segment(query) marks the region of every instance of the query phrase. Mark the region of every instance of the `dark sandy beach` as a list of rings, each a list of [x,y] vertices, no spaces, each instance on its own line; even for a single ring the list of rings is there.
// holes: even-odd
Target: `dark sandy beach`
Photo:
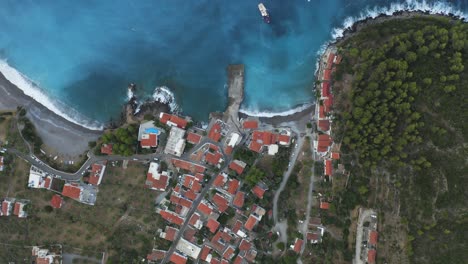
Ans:
[[[71,159],[85,152],[88,147],[88,142],[96,140],[102,133],[102,131],[93,131],[73,123],[57,115],[25,94],[18,88],[10,82],[0,72],[0,110],[7,110],[16,109],[17,106],[23,106],[27,111],[27,116],[33,123],[47,148],[46,149],[51,151],[53,155],[60,154],[62,157]]]

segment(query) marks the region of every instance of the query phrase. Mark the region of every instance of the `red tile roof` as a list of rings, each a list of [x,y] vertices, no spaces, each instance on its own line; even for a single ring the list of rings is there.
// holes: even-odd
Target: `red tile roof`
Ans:
[[[322,82],[322,89],[321,96],[324,97],[328,97],[330,94],[330,83],[328,82]]]
[[[113,145],[111,144],[103,144],[101,147],[101,153],[103,154],[112,155],[113,151]]]
[[[174,166],[191,172],[194,173],[202,173],[204,172],[206,168],[200,165],[182,160],[178,159],[172,159],[172,162]]]
[[[252,215],[250,215],[247,221],[244,226],[247,230],[252,231],[253,229],[257,223],[257,218],[256,218]]]
[[[369,244],[374,245],[378,244],[377,243],[378,235],[377,231],[371,231],[369,235]]]
[[[323,105],[320,105],[319,108],[319,118],[325,118],[325,109]]]
[[[236,233],[240,230],[243,224],[240,220],[237,220],[232,229],[233,232]]]
[[[200,215],[198,213],[194,213],[190,219],[189,222],[189,224],[194,226],[199,219],[200,219]]]
[[[68,183],[64,185],[62,193],[63,196],[69,197],[73,199],[79,199],[81,192],[81,188],[77,185],[79,184],[72,183]]]
[[[255,141],[260,143],[264,145],[268,145],[276,143],[277,139],[277,135],[268,131],[254,131],[252,137],[253,141]]]
[[[50,259],[47,257],[36,257],[36,264],[50,264]]]
[[[220,224],[219,222],[211,218],[209,218],[206,224],[206,226],[210,231],[211,233],[215,233],[218,228]]]
[[[153,250],[152,253],[147,255],[147,260],[151,261],[155,261],[164,259],[165,255],[166,255],[166,251],[160,250]]]
[[[204,174],[200,173],[196,173],[198,174],[195,174],[195,178],[199,181],[202,181],[204,177]]]
[[[255,141],[251,141],[251,143],[249,145],[249,149],[258,153],[260,153],[263,145],[262,144]]]
[[[185,195],[183,196],[193,201],[194,200],[196,199],[197,195],[192,189],[188,189],[190,190],[185,191],[183,195]]]
[[[228,188],[227,190],[229,193],[234,195],[237,191],[239,187],[240,183],[237,179],[231,179],[228,183]]]
[[[243,128],[246,129],[257,129],[258,127],[258,122],[255,120],[245,120],[243,123]]]
[[[218,152],[214,153],[208,152],[205,157],[205,161],[210,164],[212,165],[216,165],[221,162],[222,154]]]
[[[214,204],[216,204],[218,208],[221,213],[223,212],[229,207],[228,204],[229,203],[227,199],[222,196],[218,193],[216,193],[213,197],[212,199]]]
[[[198,144],[201,140],[202,136],[198,134],[190,132],[189,132],[187,136],[187,142],[191,143],[192,144]]]
[[[54,196],[53,194],[52,200],[51,198],[50,204],[53,208],[57,208],[57,209],[62,207],[63,200],[61,196],[57,194],[55,194]]]
[[[237,193],[233,201],[233,205],[237,207],[238,208],[242,208],[243,204],[244,206],[245,193],[243,192],[237,192]]]
[[[214,141],[217,142],[220,140],[221,136],[221,125],[219,123],[215,123],[212,127],[209,132],[208,137]]]
[[[332,161],[330,159],[326,159],[325,162],[324,174],[328,176],[331,176],[332,175],[332,171],[333,167],[332,166]]]
[[[376,255],[376,250],[372,249],[368,251],[368,255],[367,262],[368,263],[370,264],[375,263]]]
[[[330,205],[328,202],[320,202],[320,209],[327,210],[329,209]]]
[[[340,158],[340,153],[338,152],[332,152],[331,154],[331,158],[335,160],[341,159]]]
[[[209,246],[205,245],[204,245],[201,251],[200,255],[200,259],[206,261],[207,258],[210,253],[211,249]]]
[[[185,128],[188,122],[188,121],[183,118],[173,115],[165,113],[161,113],[160,116],[160,121],[165,124],[169,123],[170,122],[174,124],[178,127],[181,128]]]
[[[252,244],[248,241],[244,239],[243,238],[239,246],[239,250],[243,251],[248,250],[251,248]]]
[[[318,120],[318,126],[320,130],[324,131],[328,131],[330,128],[330,124],[329,120]]]
[[[157,135],[155,134],[144,134],[142,137],[140,143],[142,148],[143,147],[157,147]]]
[[[218,175],[214,181],[213,184],[216,187],[220,187],[224,185],[227,181],[227,176],[226,176],[223,174],[218,174]]]
[[[225,154],[229,155],[232,154],[233,148],[232,146],[227,146],[224,151],[225,153]]]
[[[184,180],[184,181],[183,185],[188,188],[193,190],[195,192],[199,192],[202,188],[202,187],[199,181],[194,176],[190,175],[185,175]]]
[[[330,136],[326,134],[323,134],[318,136],[318,144],[317,148],[318,152],[323,152],[327,151],[329,146],[331,146],[332,141]]]
[[[325,107],[325,111],[327,112],[331,111],[331,107],[333,104],[333,97],[331,94],[329,97],[324,99],[323,102],[323,103]]]
[[[281,144],[285,145],[289,144],[290,140],[290,136],[286,135],[278,135],[278,142]]]
[[[210,207],[206,204],[202,202],[198,205],[197,209],[202,213],[206,215],[210,215],[212,212],[212,208]]]
[[[51,186],[52,178],[49,176],[45,178],[44,188],[49,189]]]
[[[238,255],[235,259],[233,263],[236,264],[242,264],[243,260],[243,257]]]
[[[104,168],[104,166],[100,164],[92,164],[91,171],[88,182],[91,184],[96,185],[98,185],[101,177],[101,173]]]
[[[193,243],[195,239],[195,234],[197,233],[197,229],[196,231],[195,229],[191,227],[187,227],[183,234],[184,239],[185,239]]]
[[[164,190],[167,186],[169,182],[169,177],[166,175],[159,175],[159,179],[155,179],[152,174],[153,173],[147,173],[147,179],[146,179],[148,188],[149,187],[152,188],[159,190]]]
[[[193,204],[192,201],[189,200],[179,196],[172,194],[170,198],[170,201],[176,204],[183,206],[187,208],[190,208],[192,205]]]
[[[166,240],[170,241],[174,241],[175,238],[179,230],[177,229],[172,227],[166,226],[165,233],[166,233],[165,238]]]
[[[17,216],[19,215],[21,207],[21,203],[17,202],[14,204],[14,209],[13,214]]]
[[[242,174],[242,173],[245,168],[246,164],[243,162],[238,160],[234,160],[229,164],[229,168],[235,171],[238,175]]]
[[[307,235],[307,240],[312,241],[317,241],[319,239],[320,235],[318,233],[314,233],[308,232]]]
[[[170,257],[170,259],[169,259],[172,263],[177,264],[185,264],[187,261],[187,257],[183,256],[176,252],[174,252]]]
[[[335,57],[335,54],[334,53],[330,53],[327,60],[327,69],[331,69],[332,68]]]
[[[167,221],[171,223],[173,223],[180,226],[181,225],[183,224],[183,219],[174,213],[172,212],[162,210],[161,212],[160,210],[160,215]]]
[[[304,241],[301,239],[296,238],[296,239],[293,250],[297,253],[300,253]]]
[[[212,258],[210,264],[220,264],[220,260],[215,258]]]
[[[223,256],[223,258],[228,260],[232,258],[234,255],[235,249],[231,246],[230,246],[224,251]]]
[[[8,216],[9,202],[7,201],[3,201],[2,204],[2,215],[6,216],[7,214]]]
[[[252,189],[252,193],[254,193],[258,198],[263,199],[264,194],[266,190],[265,190],[258,185],[257,185]]]
[[[330,81],[331,79],[331,70],[327,69],[324,70],[323,79],[325,81]]]

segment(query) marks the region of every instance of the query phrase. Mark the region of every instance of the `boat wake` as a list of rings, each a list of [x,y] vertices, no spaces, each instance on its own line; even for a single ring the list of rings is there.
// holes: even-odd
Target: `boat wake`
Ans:
[[[154,101],[169,105],[168,106],[173,113],[181,111],[180,107],[177,103],[173,92],[166,86],[159,86],[161,87],[156,87],[153,93],[152,98]]]
[[[309,108],[315,104],[312,103],[306,103],[289,110],[284,111],[280,112],[260,111],[245,109],[240,109],[239,112],[253,117],[260,117],[269,118],[281,116],[288,116],[293,115],[297,113],[299,113]]]
[[[5,77],[9,81],[25,93],[24,94],[30,97],[37,102],[59,116],[73,123],[91,130],[103,130],[103,125],[95,121],[90,120],[72,108],[57,100],[52,99],[37,85],[34,82],[14,68],[10,66],[6,60],[0,60],[0,71]]]
[[[450,15],[466,19],[468,16],[450,3],[443,1],[439,1],[431,3],[425,1],[409,0],[404,1],[406,2],[398,3],[393,3],[386,7],[381,7],[367,8],[357,16],[348,17],[344,21],[342,26],[338,28],[333,29],[332,33],[333,41],[344,36],[344,32],[352,27],[356,22],[364,20],[370,18],[375,18],[382,14],[387,15],[391,15],[396,12],[407,11],[418,11],[427,12],[431,14],[435,14]]]

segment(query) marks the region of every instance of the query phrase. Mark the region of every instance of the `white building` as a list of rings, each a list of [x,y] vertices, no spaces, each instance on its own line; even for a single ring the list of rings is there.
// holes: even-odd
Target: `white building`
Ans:
[[[49,189],[51,186],[52,180],[53,180],[51,176],[49,176],[44,172],[38,168],[34,166],[31,166],[30,171],[28,183],[28,187],[31,188],[44,188]]]
[[[184,138],[185,132],[186,131],[177,127],[173,126],[171,129],[167,143],[164,152],[167,154],[176,155],[174,156],[180,157],[182,154],[186,143]]]

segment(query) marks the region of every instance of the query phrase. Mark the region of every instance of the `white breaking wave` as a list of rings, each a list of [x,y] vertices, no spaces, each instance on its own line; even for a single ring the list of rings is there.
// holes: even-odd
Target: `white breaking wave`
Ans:
[[[132,89],[128,88],[127,95],[127,101],[129,101],[134,97],[134,93],[133,93]]]
[[[159,86],[161,87],[156,87],[154,91],[152,96],[153,100],[162,103],[167,104],[172,112],[177,112],[181,110],[179,106],[176,102],[175,97],[173,93],[168,87],[164,86]]]
[[[293,115],[293,114],[301,112],[315,104],[311,103],[308,103],[299,106],[295,108],[291,109],[281,112],[277,112],[259,111],[244,109],[240,109],[239,112],[253,117],[263,117],[268,118],[280,116],[286,116]]]
[[[343,37],[345,31],[353,26],[356,22],[370,18],[375,18],[382,14],[391,15],[395,12],[404,11],[419,11],[428,12],[431,14],[440,14],[447,15],[451,14],[458,17],[467,19],[467,15],[461,11],[456,9],[453,5],[447,2],[443,1],[439,1],[431,3],[425,1],[407,0],[405,2],[399,3],[393,3],[386,7],[381,7],[367,8],[357,16],[348,17],[344,21],[343,25],[339,28],[333,29],[332,34],[333,39]]]
[[[65,119],[73,123],[86,128],[93,130],[102,130],[103,126],[97,122],[87,121],[85,117],[75,110],[70,108],[66,106],[62,103],[49,97],[32,81],[14,68],[9,65],[7,61],[3,60],[0,60],[0,71],[5,77],[9,81],[24,92],[28,96],[51,111]]]

